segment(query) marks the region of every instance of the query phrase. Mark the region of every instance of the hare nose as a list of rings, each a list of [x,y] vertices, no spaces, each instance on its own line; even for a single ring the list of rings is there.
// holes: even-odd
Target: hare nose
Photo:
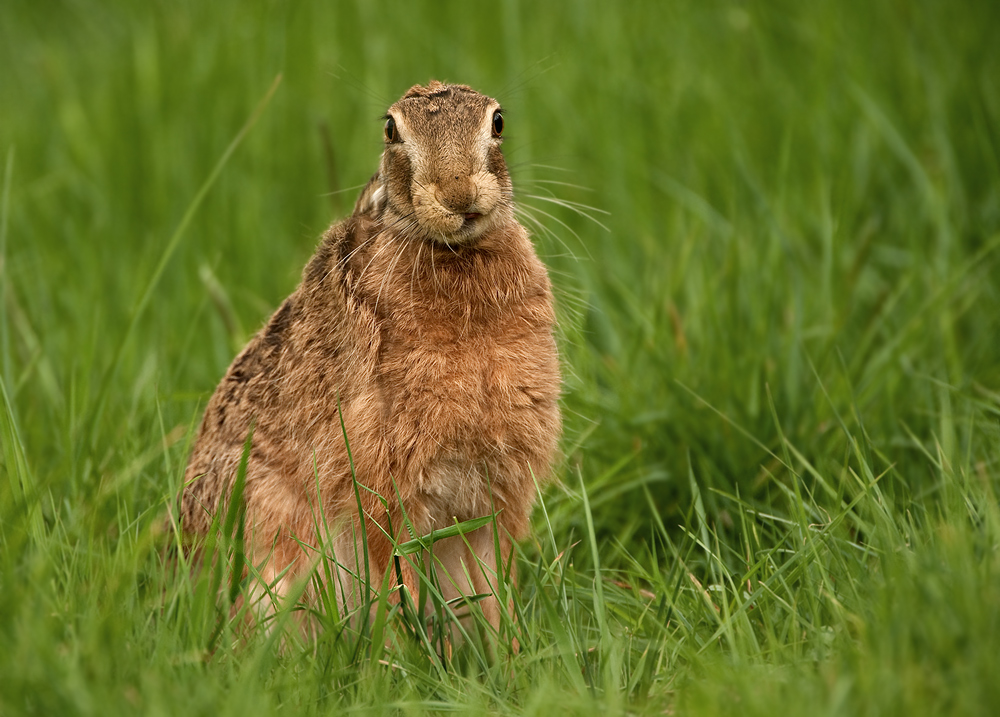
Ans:
[[[454,213],[463,213],[468,211],[476,201],[478,194],[477,188],[471,177],[459,174],[437,183],[436,198],[445,208]]]

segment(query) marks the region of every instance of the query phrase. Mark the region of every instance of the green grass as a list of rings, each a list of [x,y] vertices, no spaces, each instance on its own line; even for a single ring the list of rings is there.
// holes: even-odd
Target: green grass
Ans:
[[[995,714],[1000,708],[1000,51],[996,3],[597,3],[399,4],[275,2],[33,3],[13,0],[0,15],[0,714],[547,713],[665,714]],[[236,351],[293,287],[323,228],[346,213],[378,162],[381,112],[408,87],[432,78],[464,82],[500,98],[507,112],[507,156],[521,202],[543,226],[535,238],[557,284],[565,374],[565,459],[520,560],[519,654],[493,658],[475,640],[446,661],[417,641],[400,636],[386,652],[370,632],[353,633],[326,613],[326,631],[306,645],[255,629],[237,640],[209,576],[176,575],[163,561],[161,519],[179,483],[199,411]],[[604,228],[548,198],[585,204]]]

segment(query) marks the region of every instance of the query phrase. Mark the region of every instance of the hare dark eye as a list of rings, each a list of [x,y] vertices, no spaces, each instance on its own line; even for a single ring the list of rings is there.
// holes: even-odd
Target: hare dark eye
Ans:
[[[503,114],[498,110],[494,112],[492,120],[492,132],[494,137],[500,137],[502,134],[504,126]]]
[[[389,143],[397,142],[399,138],[394,119],[390,115],[386,120],[384,128],[385,138]]]

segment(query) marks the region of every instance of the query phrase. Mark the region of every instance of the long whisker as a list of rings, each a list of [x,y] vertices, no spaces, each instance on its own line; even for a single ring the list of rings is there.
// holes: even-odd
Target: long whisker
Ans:
[[[367,186],[367,182],[361,184],[325,193],[322,193],[317,196],[327,197],[345,193],[355,191],[364,187]]]
[[[356,253],[370,245],[378,235],[393,229],[399,224],[414,216],[414,213],[411,212],[401,216],[391,223],[385,226],[380,230],[360,244],[353,250],[340,260],[341,265],[345,266]]]
[[[363,270],[359,273],[358,278],[359,283],[361,282],[365,274],[379,255],[392,245],[396,238],[395,236],[390,234],[387,238],[386,242],[375,252]]]
[[[526,197],[552,203],[574,212],[580,216],[588,219],[602,228],[606,231],[611,231],[607,226],[588,212],[592,212],[608,216],[610,216],[610,212],[580,203],[562,199],[533,194],[525,194]]]
[[[548,259],[561,258],[568,258],[578,262],[581,260],[575,253],[556,233],[552,231],[544,224],[530,214],[527,209],[522,208],[518,208],[517,212],[517,216],[520,221],[530,226],[532,233],[544,237],[553,242],[562,246],[566,251],[562,253],[556,253],[546,252],[543,256]],[[550,267],[549,269],[550,273],[556,271]]]
[[[520,162],[516,163],[508,163],[508,169],[534,168],[562,172],[568,172],[572,171],[566,168],[557,166],[530,162]]]
[[[523,179],[518,182],[520,186],[538,184],[555,185],[584,191],[591,192],[595,191],[594,188],[568,182],[564,182],[556,180],[536,179]]]
[[[400,246],[399,250],[396,254],[386,271],[379,288],[374,307],[374,314],[378,316],[378,305],[380,301],[382,293],[385,287],[390,280],[395,267],[399,260],[408,248],[408,242],[404,240],[399,242]]]
[[[432,277],[434,286],[435,294],[435,300],[438,296],[439,284],[438,279],[436,273],[436,268],[434,259],[436,251],[435,253],[434,247],[431,247],[430,251],[432,271]]]
[[[411,315],[414,319],[414,323],[420,331],[420,326],[419,322],[416,322],[414,295],[414,286],[416,279],[416,273],[419,265],[421,254],[425,244],[423,241],[418,243],[417,253],[411,267],[410,286],[410,299],[409,303],[410,307]]]
[[[541,227],[546,234],[554,239],[558,242],[573,256],[573,251],[563,239],[543,225],[539,220],[531,215],[528,211],[529,207],[523,204],[518,206],[520,215],[526,217],[536,226]],[[576,238],[584,248],[589,259],[593,261],[593,257],[577,232],[564,222],[554,215],[539,208],[532,206],[531,211],[537,212],[556,222],[563,227]]]

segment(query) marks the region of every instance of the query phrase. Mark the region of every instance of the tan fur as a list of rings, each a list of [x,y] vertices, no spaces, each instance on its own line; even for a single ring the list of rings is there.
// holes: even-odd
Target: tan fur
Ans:
[[[378,587],[392,564],[392,545],[373,521],[401,541],[412,537],[404,525],[400,501],[419,535],[499,510],[500,548],[505,563],[527,529],[536,483],[548,477],[560,432],[559,373],[550,282],[524,228],[514,219],[511,183],[492,124],[497,102],[464,86],[433,83],[414,87],[387,110],[397,129],[396,141],[387,140],[379,170],[361,194],[352,216],[328,229],[300,284],[235,360],[210,400],[187,469],[180,505],[183,531],[205,535],[215,512],[226,503],[250,424],[256,424],[246,483],[249,558],[270,582],[291,566],[277,587],[281,594],[319,558],[299,545],[332,547],[342,568],[335,574],[337,599],[351,608],[357,601],[361,526],[338,406],[342,411],[366,518],[372,585]],[[460,537],[433,545],[444,597],[494,592],[496,559],[490,526],[465,537],[476,555],[472,556]],[[481,603],[492,625],[499,625],[501,609],[494,597]],[[419,588],[417,578],[403,560],[402,580],[415,596]],[[329,535],[316,533],[325,524]]]

